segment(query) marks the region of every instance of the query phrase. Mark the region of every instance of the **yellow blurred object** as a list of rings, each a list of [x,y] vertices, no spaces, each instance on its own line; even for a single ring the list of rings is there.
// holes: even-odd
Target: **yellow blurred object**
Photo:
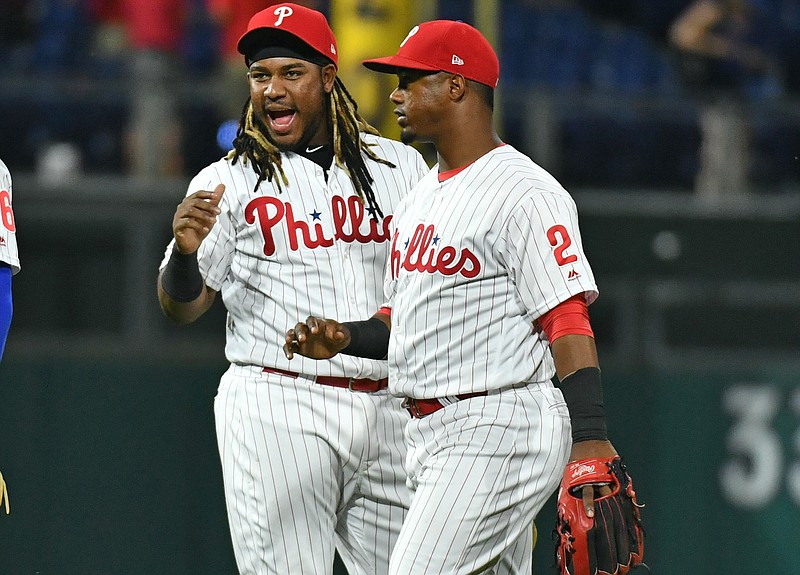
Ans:
[[[332,4],[331,22],[339,48],[339,76],[358,103],[360,114],[386,137],[399,139],[400,130],[392,113],[393,107],[388,98],[398,82],[395,76],[371,72],[362,66],[361,62],[365,59],[394,54],[410,29],[417,23],[419,4],[425,0],[408,0],[404,3],[393,0],[338,0]]]
[[[0,471],[0,505],[4,502],[5,506],[6,514],[10,514],[10,506],[8,493],[7,486],[3,477],[2,473]]]

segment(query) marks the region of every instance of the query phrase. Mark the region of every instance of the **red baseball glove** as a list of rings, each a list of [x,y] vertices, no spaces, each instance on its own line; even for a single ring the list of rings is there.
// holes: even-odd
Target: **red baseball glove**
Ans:
[[[572,462],[567,465],[562,481],[558,498],[558,518],[556,528],[556,561],[561,575],[626,575],[634,566],[641,565],[644,570],[648,569],[643,565],[644,539],[640,511],[641,506],[637,502],[631,479],[620,457],[587,459]],[[587,517],[581,495],[581,487],[587,485],[607,485],[611,490],[610,494],[594,499],[595,517]]]

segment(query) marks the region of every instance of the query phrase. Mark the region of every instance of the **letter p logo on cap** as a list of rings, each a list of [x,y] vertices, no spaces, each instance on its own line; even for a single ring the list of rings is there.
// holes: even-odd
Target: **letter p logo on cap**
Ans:
[[[292,15],[293,11],[291,7],[287,6],[280,6],[273,12],[278,18],[274,25],[276,26],[280,26],[285,18]]]

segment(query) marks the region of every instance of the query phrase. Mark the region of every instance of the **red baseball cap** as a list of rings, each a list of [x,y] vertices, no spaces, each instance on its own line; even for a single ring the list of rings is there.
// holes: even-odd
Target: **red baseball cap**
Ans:
[[[248,63],[262,58],[281,56],[293,56],[320,64],[334,63],[338,70],[338,51],[335,37],[325,17],[321,12],[294,3],[281,3],[267,8],[257,13],[250,19],[247,30],[238,41],[237,49],[245,58]],[[288,53],[274,52],[275,48],[288,50]]]
[[[362,64],[369,69],[385,73],[396,73],[398,68],[433,71],[443,71],[455,74],[459,74],[468,79],[496,88],[499,77],[499,63],[496,53],[483,35],[475,28],[461,21],[437,20],[422,23],[412,29],[402,43],[396,55],[387,57],[365,60]]]

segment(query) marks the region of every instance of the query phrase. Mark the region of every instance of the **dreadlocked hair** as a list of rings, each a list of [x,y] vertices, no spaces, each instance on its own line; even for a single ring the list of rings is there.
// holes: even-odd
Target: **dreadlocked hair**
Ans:
[[[367,205],[374,218],[384,215],[377,202],[373,189],[374,180],[368,170],[362,153],[375,162],[395,168],[393,163],[377,156],[370,146],[362,138],[362,133],[380,135],[379,131],[368,123],[357,111],[357,104],[340,79],[336,76],[333,89],[329,99],[329,126],[331,126],[335,161],[349,176],[357,194]],[[249,98],[244,106],[236,136],[233,141],[233,148],[226,157],[234,164],[241,158],[244,164],[251,162],[258,178],[255,188],[257,189],[263,181],[276,181],[279,192],[289,183],[281,164],[281,152],[266,136],[267,128],[254,112],[251,100]]]
[[[357,111],[357,104],[340,79],[336,76],[330,104],[330,111],[333,129],[334,154],[337,164],[347,172],[351,179],[358,195],[372,210],[374,218],[378,216],[383,217],[383,213],[377,203],[372,186],[373,179],[368,170],[361,152],[373,161],[392,167],[396,167],[393,163],[378,157],[370,147],[361,137],[362,132],[376,135],[380,135],[378,130],[369,124]]]
[[[227,154],[227,158],[235,165],[241,156],[244,166],[250,161],[258,177],[255,187],[256,190],[264,180],[272,181],[279,172],[281,179],[277,183],[279,191],[282,191],[281,181],[284,185],[288,185],[288,180],[282,169],[280,151],[265,135],[268,129],[254,113],[251,101],[248,97],[243,109],[236,136],[233,141],[233,149]]]

